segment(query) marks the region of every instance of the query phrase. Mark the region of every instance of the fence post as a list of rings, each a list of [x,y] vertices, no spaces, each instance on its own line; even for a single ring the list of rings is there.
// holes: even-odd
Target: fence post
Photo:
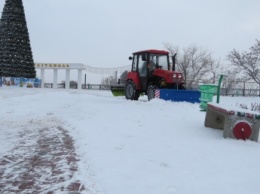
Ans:
[[[243,96],[245,96],[245,82],[244,80],[243,91]]]
[[[86,73],[85,76],[84,82],[85,86],[84,89],[86,89]]]
[[[220,93],[221,83],[223,79],[223,76],[225,75],[220,75],[219,82],[218,81],[217,95],[217,103],[219,103],[220,99]]]

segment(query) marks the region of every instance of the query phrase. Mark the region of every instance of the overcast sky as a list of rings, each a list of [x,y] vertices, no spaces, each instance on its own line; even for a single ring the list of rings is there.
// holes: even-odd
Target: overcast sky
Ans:
[[[246,50],[255,43],[255,39],[260,39],[260,0],[254,0],[157,0],[23,0],[28,27],[31,41],[31,45],[35,62],[50,62],[61,63],[65,62],[70,63],[76,62],[95,67],[118,67],[131,64],[128,58],[132,52],[145,49],[164,49],[163,43],[167,42],[177,46],[181,49],[193,44],[210,51],[215,58],[220,58],[223,62],[228,52],[234,48],[238,50]],[[1,12],[2,12],[5,1],[1,0],[0,7]]]

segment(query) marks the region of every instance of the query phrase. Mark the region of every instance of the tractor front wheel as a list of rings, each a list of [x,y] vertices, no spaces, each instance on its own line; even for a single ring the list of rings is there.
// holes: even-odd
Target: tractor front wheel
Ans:
[[[155,98],[155,90],[159,88],[155,85],[149,85],[147,89],[147,96],[149,101],[154,98]]]
[[[125,95],[126,99],[131,100],[138,100],[138,99],[140,95],[138,91],[136,91],[136,87],[134,83],[132,82],[134,81],[128,80],[125,87]]]

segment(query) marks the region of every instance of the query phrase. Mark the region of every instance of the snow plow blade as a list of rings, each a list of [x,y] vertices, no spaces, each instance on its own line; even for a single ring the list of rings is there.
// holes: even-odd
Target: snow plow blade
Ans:
[[[124,90],[125,86],[123,85],[111,85],[111,91],[114,96],[125,96],[125,88]]]
[[[161,99],[173,101],[178,102],[186,102],[195,103],[199,103],[200,101],[199,99],[201,94],[200,91],[186,90],[182,90],[164,89],[158,89],[160,90],[156,90],[156,93],[155,98],[159,98]]]

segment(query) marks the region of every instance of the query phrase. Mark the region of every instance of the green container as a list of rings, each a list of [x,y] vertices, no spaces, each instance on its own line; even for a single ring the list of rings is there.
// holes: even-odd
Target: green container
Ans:
[[[199,86],[199,90],[201,93],[201,97],[199,98],[200,102],[201,102],[200,107],[203,111],[206,111],[207,109],[207,104],[208,102],[212,102],[213,96],[216,95],[218,89],[218,85],[210,84],[204,84]]]

